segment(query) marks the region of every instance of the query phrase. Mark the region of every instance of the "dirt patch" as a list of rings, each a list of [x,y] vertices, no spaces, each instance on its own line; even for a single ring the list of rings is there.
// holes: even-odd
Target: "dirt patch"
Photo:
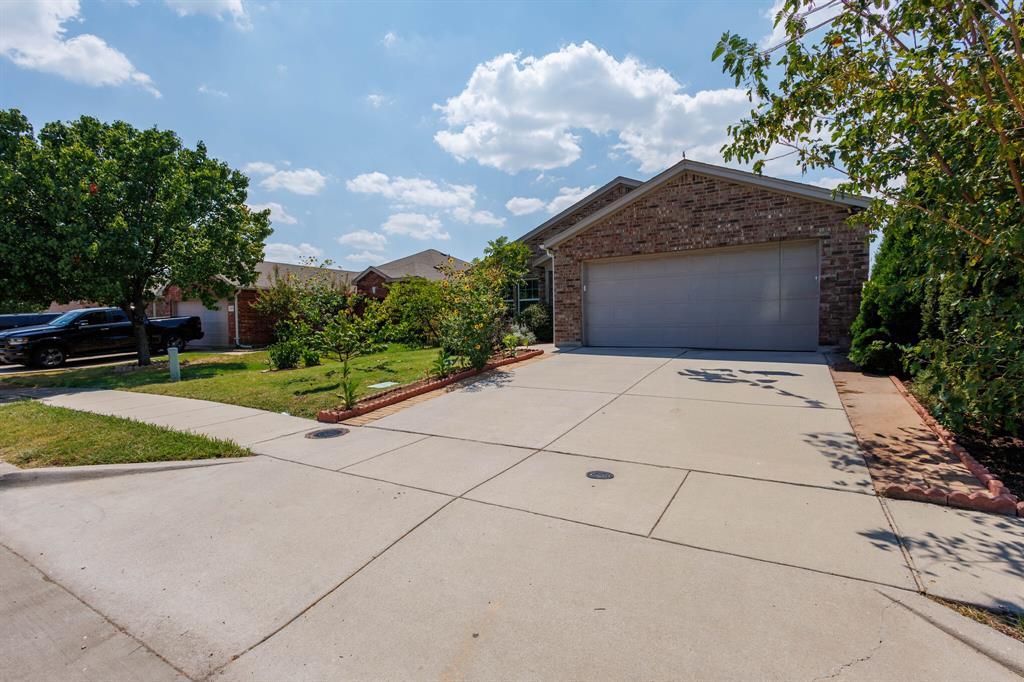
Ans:
[[[1020,499],[1024,499],[1024,439],[1007,436],[998,436],[990,437],[977,432],[968,431],[962,434],[957,434],[956,438],[978,462],[984,466],[1014,494]]]

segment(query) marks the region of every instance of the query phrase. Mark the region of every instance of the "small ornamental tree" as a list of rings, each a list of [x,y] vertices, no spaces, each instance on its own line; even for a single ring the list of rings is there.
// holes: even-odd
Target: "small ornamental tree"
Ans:
[[[779,44],[767,47],[727,32],[712,54],[748,93],[753,111],[730,130],[732,139],[722,150],[727,160],[751,162],[758,173],[769,159],[788,157],[804,168],[822,169],[839,177],[837,191],[878,197],[878,201],[856,218],[895,234],[913,263],[905,273],[880,266],[875,275],[890,282],[867,290],[858,329],[858,353],[872,345],[883,351],[894,320],[885,312],[913,308],[915,298],[903,303],[881,299],[896,293],[891,277],[916,277],[913,286],[901,286],[907,296],[921,298],[921,336],[902,359],[940,418],[949,424],[1018,434],[1024,431],[1024,240],[1024,14],[1017,0],[784,0],[776,19],[786,35]]]
[[[443,313],[440,319],[440,340],[442,349],[447,355],[464,357],[474,369],[482,369],[496,350],[501,348],[503,334],[508,322],[509,312],[506,299],[512,287],[520,283],[528,269],[529,249],[524,245],[502,237],[489,243],[483,259],[476,260],[467,268],[456,268],[452,262],[441,269],[446,278],[440,283],[443,300]]]
[[[378,352],[382,345],[377,338],[378,326],[377,315],[370,304],[362,315],[357,315],[348,309],[340,311],[328,320],[319,335],[321,348],[332,354],[342,363],[342,395],[346,409],[351,409],[358,398],[358,381],[351,376],[350,361],[359,356]]]
[[[90,117],[44,125],[37,137],[24,115],[13,109],[0,112],[0,286],[8,297],[43,306],[55,301],[85,300],[122,308],[133,322],[139,365],[149,364],[149,341],[145,326],[145,308],[167,285],[178,285],[186,298],[198,298],[208,305],[255,280],[255,266],[263,257],[263,242],[270,233],[269,211],[255,212],[246,207],[248,178],[208,155],[202,141],[193,148],[184,147],[174,132],[152,128],[141,131],[124,122],[104,123]]]

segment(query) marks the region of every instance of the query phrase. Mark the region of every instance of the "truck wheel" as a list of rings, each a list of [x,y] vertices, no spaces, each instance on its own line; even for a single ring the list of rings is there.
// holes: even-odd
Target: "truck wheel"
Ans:
[[[164,345],[165,349],[176,348],[179,352],[179,353],[185,350],[187,343],[181,336],[173,334],[166,337]]]
[[[44,368],[55,368],[63,366],[66,360],[66,355],[61,347],[54,345],[49,345],[41,347],[34,351],[32,358],[32,365]]]

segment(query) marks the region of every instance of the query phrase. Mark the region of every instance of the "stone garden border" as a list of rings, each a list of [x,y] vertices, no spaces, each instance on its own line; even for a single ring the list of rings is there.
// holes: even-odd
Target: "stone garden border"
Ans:
[[[932,488],[924,489],[919,486],[894,484],[887,487],[883,494],[887,497],[932,502],[972,510],[999,513],[1024,517],[1024,501],[1020,501],[984,466],[974,459],[966,449],[956,441],[954,434],[940,424],[930,413],[909,391],[900,379],[894,376],[889,376],[897,390],[917,413],[943,444],[958,457],[963,464],[981,483],[988,490],[967,494],[959,491],[951,493],[940,488]]]

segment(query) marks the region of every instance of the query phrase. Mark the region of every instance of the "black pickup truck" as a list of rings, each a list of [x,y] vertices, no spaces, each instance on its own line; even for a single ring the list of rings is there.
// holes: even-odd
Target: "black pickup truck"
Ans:
[[[32,326],[45,325],[60,315],[60,313],[24,313],[22,314],[6,314],[0,315],[0,332],[11,329]]]
[[[120,308],[87,308],[67,312],[43,325],[19,328],[0,333],[0,362],[50,368],[62,366],[69,357],[93,356],[132,352],[136,347],[132,325],[127,315]],[[156,353],[173,346],[182,351],[188,342],[203,338],[200,318],[193,316],[149,319],[146,324],[151,350]]]

